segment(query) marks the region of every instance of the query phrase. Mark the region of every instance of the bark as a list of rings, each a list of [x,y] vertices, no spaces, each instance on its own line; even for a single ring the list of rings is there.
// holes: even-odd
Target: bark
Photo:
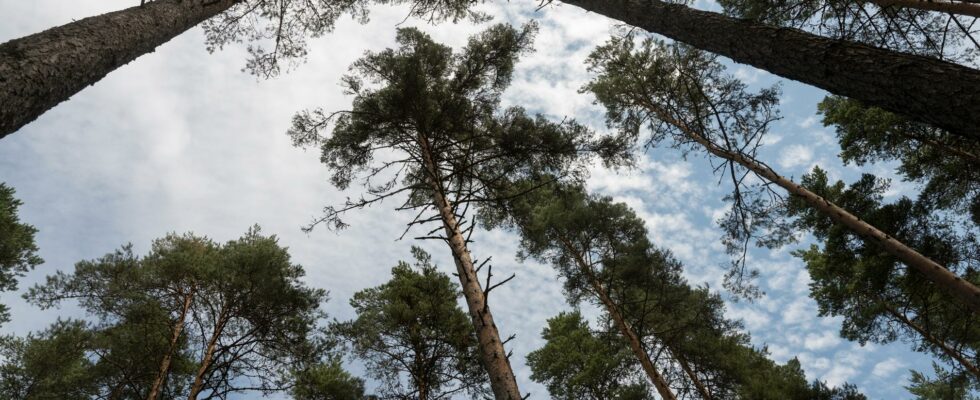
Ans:
[[[980,314],[980,288],[956,275],[944,267],[833,203],[780,175],[764,164],[743,154],[726,150],[709,141],[696,130],[675,119],[655,105],[646,103],[646,107],[664,121],[680,129],[685,135],[705,148],[709,153],[739,164],[769,181],[778,185],[794,196],[801,198],[809,205],[837,223],[846,227],[855,233],[879,245],[884,250],[937,285],[949,291],[974,313]]]
[[[167,353],[162,360],[158,374],[153,383],[149,394],[146,400],[155,400],[159,395],[170,368],[172,357],[184,328],[186,317],[193,300],[193,291],[184,296],[184,299],[181,312],[174,326],[172,336]]]
[[[560,0],[567,3],[732,59],[737,62],[751,65],[783,77],[804,83],[946,129],[952,133],[980,141],[980,71],[940,60],[873,47],[851,42],[826,38],[794,29],[769,26],[751,21],[735,19],[716,13],[697,10],[678,4],[670,4],[657,0]]]
[[[211,337],[208,342],[201,364],[195,376],[188,398],[188,400],[196,400],[198,395],[202,391],[204,383],[204,377],[211,365],[218,340],[222,333],[226,321],[223,315],[221,315]]]
[[[882,8],[893,7],[914,9],[926,11],[933,11],[951,14],[980,18],[980,5],[955,1],[935,0],[871,0],[871,2]]]
[[[83,19],[0,44],[0,139],[33,121],[42,114],[90,85],[94,84],[114,70],[155,49],[180,34],[235,4],[239,0],[159,0],[147,4]]]
[[[955,360],[976,377],[980,379],[980,369],[961,354],[953,349],[942,340],[934,336],[925,329],[909,319],[889,304],[879,298],[875,300],[890,314],[900,322],[911,328],[922,336],[925,340],[934,345],[951,358]]]
[[[576,262],[587,278],[593,290],[611,316],[617,328],[627,341],[631,350],[637,358],[644,370],[662,398],[666,400],[677,400],[676,396],[672,391],[664,377],[660,374],[636,333],[622,315],[618,307],[612,300],[604,288],[593,273],[589,265],[567,239],[560,237],[563,246],[574,255]]]
[[[452,252],[465,299],[477,335],[482,361],[489,375],[491,387],[496,400],[523,400],[522,396],[498,331],[487,303],[486,294],[480,284],[474,265],[451,204],[442,187],[441,179],[429,141],[421,134],[419,140],[430,186],[433,192],[433,203],[439,213],[442,220],[448,244]]]

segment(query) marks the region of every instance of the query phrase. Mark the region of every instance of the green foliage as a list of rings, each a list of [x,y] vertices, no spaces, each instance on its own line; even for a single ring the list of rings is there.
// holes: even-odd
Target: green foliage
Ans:
[[[923,400],[976,400],[980,398],[971,392],[971,390],[980,390],[980,386],[975,381],[971,384],[971,379],[964,373],[954,373],[946,370],[934,364],[934,369],[936,376],[931,378],[920,372],[911,370],[910,385],[906,387],[910,393],[916,396],[916,399]]]
[[[29,335],[24,338],[4,337],[0,343],[0,356],[4,361],[0,368],[0,397],[8,399],[66,400],[87,399],[94,398],[99,392],[93,364],[86,356],[92,333],[84,322],[74,320],[64,321],[60,320],[38,335]]]
[[[171,354],[172,360],[164,396],[186,390],[187,384],[197,378],[204,382],[203,391],[212,394],[230,393],[246,389],[270,392],[290,387],[293,371],[316,360],[327,350],[315,325],[324,317],[318,307],[327,298],[324,290],[308,288],[300,281],[304,273],[301,266],[292,264],[286,249],[278,245],[276,236],[262,236],[257,226],[242,237],[221,245],[201,236],[172,234],[155,241],[149,254],[141,258],[134,254],[130,245],[96,260],[78,262],[72,274],[60,272],[48,278],[45,284],[32,287],[25,297],[43,308],[54,307],[67,300],[74,300],[95,319],[94,328],[97,333],[90,348],[99,363],[123,371],[132,397],[145,398],[165,356]],[[213,342],[212,357],[206,361],[207,345]],[[170,347],[175,332],[179,332],[176,348]]]
[[[385,5],[412,5],[408,16],[435,22],[446,20],[456,22],[462,19],[469,19],[476,22],[489,20],[489,16],[471,9],[482,0],[284,0],[273,2],[261,0],[242,0],[236,2],[226,11],[203,23],[207,48],[211,52],[233,43],[248,43],[247,50],[250,55],[245,69],[258,77],[270,78],[296,66],[306,58],[308,51],[308,40],[320,37],[331,32],[339,18],[348,14],[360,22],[367,22],[370,7],[376,4]],[[275,43],[271,49],[266,47],[266,43]]]
[[[681,275],[682,265],[667,252],[656,248],[648,239],[643,221],[627,206],[605,197],[587,194],[582,187],[549,185],[533,193],[509,202],[507,210],[492,221],[495,225],[515,227],[521,234],[521,258],[531,257],[550,263],[558,269],[570,301],[575,304],[587,300],[607,311],[591,281],[599,283],[651,354],[660,354],[654,361],[665,376],[671,377],[676,391],[697,396],[689,376],[679,366],[680,359],[686,362],[705,388],[718,398],[787,399],[807,399],[822,388],[817,384],[809,386],[797,362],[781,366],[768,359],[765,352],[751,347],[749,336],[741,332],[741,324],[724,318],[724,301],[705,287],[691,288]],[[528,360],[539,380],[547,384],[553,396],[567,398],[590,396],[603,399],[602,390],[620,384],[598,371],[611,367],[595,363],[588,350],[579,355],[568,349],[576,347],[587,349],[600,344],[611,347],[610,336],[593,337],[578,314],[564,314],[551,320],[544,336],[549,343]],[[524,182],[511,189],[519,192],[538,184]],[[614,356],[604,360],[619,365]],[[606,347],[606,355],[617,354]],[[628,367],[636,368],[635,359]]]
[[[44,261],[36,254],[38,250],[36,245],[34,235],[38,232],[33,226],[20,222],[17,212],[22,202],[14,197],[14,189],[0,182],[0,292],[17,290],[17,279]],[[0,304],[0,325],[9,320],[9,311],[6,305]]]
[[[581,153],[598,154],[612,158],[618,152],[617,143],[607,140],[591,140],[591,131],[571,121],[555,124],[539,116],[533,117],[517,107],[497,112],[501,93],[509,85],[515,64],[520,56],[530,51],[536,26],[532,24],[517,30],[507,25],[496,25],[470,39],[468,45],[458,54],[447,46],[433,42],[429,36],[413,28],[399,29],[396,39],[400,47],[375,53],[370,52],[351,67],[352,74],[344,78],[343,85],[354,98],[351,110],[328,114],[321,110],[308,111],[295,115],[289,134],[297,146],[318,145],[322,152],[321,160],[331,170],[331,182],[339,188],[347,188],[357,179],[361,179],[367,195],[340,208],[326,207],[325,216],[312,224],[327,223],[336,229],[346,226],[338,217],[344,211],[369,205],[400,193],[409,195],[404,208],[419,209],[421,216],[432,199],[434,185],[440,188],[455,206],[465,210],[468,204],[486,204],[495,199],[502,182],[536,174],[551,173],[560,176],[581,175]],[[329,139],[321,135],[331,124],[333,129]],[[427,162],[435,166],[432,172],[427,167]]]
[[[980,182],[980,147],[974,142],[935,128],[874,107],[868,107],[858,101],[837,96],[829,96],[819,104],[818,109],[826,126],[834,126],[842,149],[841,157],[844,162],[860,165],[885,161],[899,161],[898,173],[906,179],[924,185],[919,200],[934,208],[951,210],[956,213],[971,214],[975,224],[980,225]]]
[[[620,336],[613,334],[594,333],[587,323],[577,311],[570,313],[562,313],[550,319],[541,336],[546,342],[544,346],[528,354],[527,362],[532,371],[531,379],[546,385],[552,398],[570,400],[584,399],[603,400],[607,399],[626,400],[644,400],[653,398],[644,382],[645,378],[637,373],[637,362]]]
[[[357,292],[350,302],[357,315],[354,320],[334,324],[334,330],[350,343],[355,355],[367,364],[370,376],[383,382],[382,394],[389,397],[434,399],[449,398],[456,393],[465,391],[476,397],[484,394],[487,377],[481,366],[477,346],[477,340],[468,316],[456,303],[460,293],[457,285],[432,265],[430,256],[421,249],[412,247],[416,261],[414,266],[401,262],[392,269],[392,278],[385,284]]]
[[[582,89],[592,93],[605,108],[607,125],[617,130],[620,140],[630,143],[642,140],[646,147],[665,146],[681,150],[685,156],[694,151],[717,159],[713,166],[721,181],[731,181],[732,193],[724,199],[732,206],[719,223],[726,233],[723,242],[733,261],[725,282],[726,287],[739,296],[754,297],[761,294],[751,281],[758,273],[746,267],[745,256],[749,243],[773,247],[787,242],[793,237],[775,212],[781,205],[781,196],[766,184],[767,179],[735,159],[753,160],[771,123],[778,119],[778,86],[751,93],[739,79],[724,73],[724,66],[711,54],[677,43],[668,44],[649,38],[642,41],[628,35],[613,39],[596,49],[587,60],[590,71],[597,75]]]
[[[295,380],[295,385],[292,390],[294,400],[365,400],[364,389],[364,383],[362,379],[354,377],[348,372],[344,370],[339,359],[332,359],[325,362],[315,364],[296,373]]]
[[[806,263],[812,279],[811,296],[817,301],[820,315],[843,316],[842,337],[860,342],[887,342],[902,339],[915,343],[916,350],[930,353],[947,362],[954,361],[935,341],[943,342],[961,356],[975,364],[978,360],[980,328],[971,317],[971,313],[951,298],[949,294],[872,243],[816,212],[797,199],[791,199],[788,206],[788,214],[796,218],[794,224],[813,233],[823,243],[795,253]],[[883,194],[887,189],[887,183],[867,174],[855,183],[847,185],[840,181],[831,184],[825,171],[816,168],[800,180],[803,186],[830,201],[854,212],[868,222],[950,269],[969,282],[980,285],[980,271],[977,264],[975,238],[956,229],[956,224],[939,217],[927,206],[903,197],[890,204],[883,203]],[[912,324],[927,332],[931,340],[916,330]]]

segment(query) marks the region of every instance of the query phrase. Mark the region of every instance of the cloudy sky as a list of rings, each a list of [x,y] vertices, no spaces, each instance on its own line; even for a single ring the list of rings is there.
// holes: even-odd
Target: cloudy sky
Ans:
[[[312,42],[309,60],[288,75],[261,81],[241,71],[247,54],[237,46],[209,55],[204,48],[202,32],[195,28],[114,73],[0,142],[0,180],[14,187],[24,203],[20,217],[39,228],[38,243],[46,263],[22,280],[21,290],[59,269],[71,269],[75,261],[96,258],[130,241],[141,254],[148,250],[150,241],[169,232],[194,232],[221,241],[235,239],[256,223],[276,235],[308,272],[308,284],[330,290],[332,299],[325,307],[333,317],[344,319],[352,316],[347,301],[355,291],[382,283],[397,260],[410,258],[411,240],[396,241],[411,216],[394,212],[392,203],[348,214],[349,229],[337,233],[318,228],[308,235],[300,230],[323,206],[340,203],[348,195],[333,188],[316,152],[293,148],[285,133],[294,112],[313,107],[335,110],[348,108],[350,99],[341,93],[338,79],[365,50],[380,50],[393,45],[396,26],[418,26],[439,41],[461,48],[467,36],[484,28],[470,24],[429,25],[406,18],[407,8],[374,8],[369,24],[342,21],[334,33]],[[750,262],[762,272],[759,283],[768,295],[753,303],[729,303],[728,316],[743,320],[756,345],[768,345],[772,358],[780,362],[798,356],[810,379],[855,383],[871,398],[909,398],[903,387],[911,369],[931,371],[929,358],[910,352],[905,344],[859,346],[838,337],[839,319],[817,317],[815,303],[807,297],[808,276],[800,261],[789,255],[798,245],[775,251],[753,250]],[[631,171],[593,170],[589,187],[632,205],[647,222],[652,241],[673,251],[685,264],[690,282],[719,288],[725,259],[714,220],[724,211],[725,186],[719,187],[706,159],[653,150]],[[609,38],[614,22],[570,6],[552,6],[536,12],[536,2],[521,0],[482,6],[500,21],[522,23],[534,18],[542,25],[534,53],[523,58],[504,101],[556,119],[571,117],[602,131],[602,110],[577,90],[590,78],[582,61],[594,47]],[[536,398],[547,398],[545,388],[530,381],[524,355],[541,345],[539,334],[547,319],[567,307],[551,267],[515,260],[516,237],[508,232],[480,232],[472,249],[476,257],[494,256],[495,270],[518,273],[518,278],[491,295],[491,305],[503,335],[515,334],[513,363],[523,389]],[[731,72],[756,88],[782,83],[782,119],[776,126],[762,157],[787,175],[798,176],[816,164],[829,170],[833,176],[852,180],[861,171],[839,163],[833,133],[822,127],[814,113],[823,92],[741,65],[729,63]],[[0,42],[92,15],[132,6],[137,0],[0,0]],[[6,293],[0,301],[12,305],[13,321],[0,329],[0,334],[22,334],[42,328],[59,316],[79,315],[71,306],[42,312],[21,302],[19,293]],[[422,243],[448,273],[452,260],[440,243]],[[897,182],[891,197],[917,190],[913,185]],[[874,165],[866,170],[891,177],[891,165]]]

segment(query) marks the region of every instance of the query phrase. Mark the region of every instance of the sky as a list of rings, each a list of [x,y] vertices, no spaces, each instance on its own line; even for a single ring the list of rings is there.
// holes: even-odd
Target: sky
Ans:
[[[0,294],[0,301],[12,306],[12,321],[0,328],[0,334],[21,334],[42,329],[59,317],[83,315],[69,303],[60,309],[39,310],[19,299],[24,290],[58,270],[70,271],[76,261],[97,258],[130,242],[138,254],[147,252],[151,241],[172,232],[193,232],[222,242],[240,237],[252,224],[260,224],[266,234],[276,234],[298,264],[305,266],[307,284],[329,290],[328,314],[341,320],[353,317],[347,301],[356,291],[386,282],[396,261],[409,259],[412,244],[426,248],[445,272],[453,272],[452,258],[442,243],[397,240],[412,215],[394,211],[395,201],[347,214],[348,229],[336,233],[320,227],[307,234],[301,231],[323,208],[359,194],[357,186],[344,193],[332,187],[317,151],[294,148],[285,133],[295,112],[316,107],[332,110],[348,109],[351,98],[343,94],[338,80],[361,54],[393,46],[397,26],[417,26],[436,40],[458,48],[488,24],[433,24],[406,18],[407,7],[374,7],[368,24],[342,19],[334,32],[311,42],[309,58],[290,73],[264,81],[242,72],[247,54],[241,45],[208,54],[201,29],[193,29],[116,71],[0,142],[0,180],[15,188],[21,201],[20,219],[39,228],[37,239],[45,263],[21,280],[20,291]],[[798,356],[808,376],[835,385],[850,381],[871,399],[909,399],[904,389],[910,370],[931,371],[930,358],[911,352],[907,343],[862,346],[839,338],[840,318],[818,318],[815,302],[808,298],[809,275],[791,250],[807,245],[808,241],[776,250],[752,249],[749,262],[761,272],[758,283],[767,294],[753,303],[728,301],[727,316],[742,320],[755,345],[767,347],[778,363]],[[730,188],[720,185],[705,157],[658,149],[645,153],[632,170],[592,169],[588,188],[629,204],[645,220],[653,243],[671,250],[684,263],[688,281],[720,290],[727,260],[715,221],[725,210],[722,199]],[[520,24],[533,19],[541,24],[534,53],[522,57],[502,106],[519,105],[553,119],[572,118],[600,132],[605,131],[602,108],[578,89],[591,78],[583,62],[592,49],[605,41],[616,28],[615,22],[564,4],[537,9],[535,1],[519,0],[481,5],[496,21]],[[508,231],[477,232],[471,250],[476,258],[493,257],[495,271],[518,274],[516,279],[492,293],[489,302],[502,336],[518,335],[509,347],[520,386],[534,398],[548,398],[544,387],[530,381],[524,355],[543,345],[539,335],[547,319],[568,308],[555,273],[548,265],[516,259],[517,237]],[[892,178],[894,165],[842,166],[834,133],[820,124],[815,107],[826,93],[728,60],[729,71],[756,89],[780,84],[782,120],[775,124],[760,157],[786,175],[797,177],[818,164],[834,177],[851,181],[865,171]],[[137,0],[0,0],[0,43],[88,16],[132,6]],[[888,197],[915,194],[916,186],[895,179]],[[712,8],[711,3],[696,3],[698,8]]]

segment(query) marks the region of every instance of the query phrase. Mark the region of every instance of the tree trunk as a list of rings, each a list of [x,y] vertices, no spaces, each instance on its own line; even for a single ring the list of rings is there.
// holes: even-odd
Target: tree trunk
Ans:
[[[490,378],[491,387],[496,400],[521,400],[522,397],[507,355],[490,311],[484,291],[479,282],[474,265],[450,202],[445,196],[439,172],[427,138],[420,134],[419,140],[424,164],[433,194],[433,203],[439,213],[442,220],[448,244],[453,254],[459,278],[467,305],[477,335],[482,360]]]
[[[949,347],[945,342],[937,338],[920,326],[907,318],[904,314],[899,312],[892,306],[881,299],[877,297],[876,301],[880,305],[890,314],[900,322],[911,328],[922,336],[925,340],[939,348],[947,355],[951,358],[955,360],[976,377],[980,379],[980,369],[964,357],[963,355]]]
[[[775,27],[749,21],[730,18],[717,13],[701,11],[677,4],[670,4],[657,0],[560,0],[567,3],[732,59],[770,72],[777,75],[804,83],[946,129],[952,133],[980,141],[980,71],[940,60],[872,47],[847,41],[829,39],[794,29]]]
[[[694,129],[673,118],[667,113],[652,104],[646,103],[646,107],[664,121],[678,128],[690,138],[701,145],[712,154],[739,164],[784,189],[792,195],[801,198],[808,204],[835,222],[844,226],[860,236],[877,243],[887,252],[928,279],[960,299],[964,305],[974,313],[980,314],[980,288],[963,279],[932,260],[838,206],[788,179],[781,176],[767,166],[750,157],[723,149],[707,140]]]
[[[697,376],[695,372],[687,361],[686,358],[670,349],[671,353],[681,366],[684,371],[698,391],[703,399],[710,400],[713,398],[707,388]]]
[[[180,34],[235,4],[239,0],[159,0],[147,4],[83,19],[0,44],[0,139],[12,133],[86,87],[95,83],[114,70],[155,49]]]
[[[662,398],[666,400],[676,400],[677,398],[670,388],[664,377],[660,374],[639,338],[632,328],[625,320],[618,308],[593,273],[589,265],[567,239],[559,235],[560,240],[565,248],[574,255],[576,262],[587,277],[590,285],[611,316],[615,324],[628,343],[631,350],[637,358],[644,370]]]
[[[978,18],[980,18],[980,4],[965,3],[956,1],[934,0],[871,0],[871,2],[882,8],[892,7],[913,9],[925,11],[932,11]]]
[[[214,352],[216,348],[217,342],[222,333],[225,322],[223,315],[218,317],[219,318],[211,338],[210,337],[199,368],[195,376],[188,398],[188,400],[196,400],[198,395],[202,391],[204,382],[204,377],[211,365]]]
[[[971,151],[959,147],[955,145],[950,145],[936,140],[910,133],[905,132],[900,134],[911,140],[924,144],[944,153],[961,159],[964,161],[975,164],[980,165],[980,157],[979,157]]]
[[[160,393],[164,382],[170,367],[172,356],[176,348],[181,334],[182,334],[187,314],[192,303],[193,297],[193,291],[185,295],[181,312],[175,324],[168,351],[165,355],[161,363],[159,372],[153,383],[149,394],[146,400],[156,400]]]

